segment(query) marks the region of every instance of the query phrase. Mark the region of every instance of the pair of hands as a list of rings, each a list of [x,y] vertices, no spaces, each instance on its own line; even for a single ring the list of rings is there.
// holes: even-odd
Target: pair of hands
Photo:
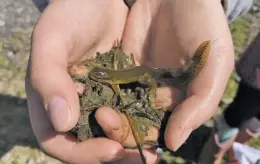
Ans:
[[[214,40],[207,63],[201,72],[188,88],[187,97],[181,104],[176,107],[168,122],[165,133],[165,143],[169,149],[174,150],[181,146],[188,137],[190,133],[213,115],[224,90],[234,64],[234,54],[231,36],[220,0],[207,1],[203,0],[192,1],[188,0],[137,0],[129,11],[123,1],[116,0],[104,1],[98,0],[94,1],[88,0],[53,0],[51,4],[47,7],[37,23],[33,33],[32,42],[32,49],[26,76],[26,88],[30,118],[33,130],[40,145],[46,153],[65,162],[74,163],[96,163],[103,162],[128,163],[141,163],[138,152],[134,150],[124,150],[122,145],[118,142],[123,134],[125,126],[129,128],[127,121],[122,125],[121,116],[109,108],[98,109],[96,119],[110,139],[100,138],[77,143],[74,137],[67,134],[67,131],[74,127],[79,117],[79,105],[76,86],[68,74],[68,68],[87,58],[94,56],[96,52],[106,52],[114,45],[115,41],[123,39],[122,49],[128,54],[133,53],[138,63],[160,67],[180,67],[179,58],[191,55],[204,40]],[[169,107],[183,97],[176,88],[159,88],[157,92],[157,101],[162,102],[165,107]],[[154,151],[147,149],[143,151],[149,163],[155,163],[157,155]],[[158,132],[153,132],[151,136],[156,139]]]

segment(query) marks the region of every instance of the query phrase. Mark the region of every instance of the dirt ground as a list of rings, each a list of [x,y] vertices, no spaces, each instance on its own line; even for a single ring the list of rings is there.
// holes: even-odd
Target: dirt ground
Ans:
[[[0,164],[35,164],[57,164],[61,162],[47,156],[40,151],[34,135],[31,129],[26,102],[26,97],[24,87],[24,78],[26,66],[30,49],[30,40],[32,29],[40,14],[34,5],[31,0],[0,0],[0,84]],[[233,33],[234,45],[235,43],[237,55],[238,54],[243,51],[245,47],[249,44],[259,30],[260,24],[260,1],[255,0],[254,5],[249,13],[238,20],[231,26],[236,29]],[[202,126],[194,132],[183,147],[182,146],[175,155],[180,156],[188,160],[185,162],[180,159],[178,163],[191,163],[196,160],[203,145],[209,135],[212,122],[207,122],[209,123]],[[237,79],[239,79],[234,72],[228,85],[219,110],[231,102],[235,94],[237,86]]]

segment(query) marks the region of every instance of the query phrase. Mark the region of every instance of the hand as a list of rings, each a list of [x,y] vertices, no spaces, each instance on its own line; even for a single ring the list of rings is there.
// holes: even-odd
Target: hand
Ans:
[[[75,86],[67,71],[67,67],[82,60],[86,57],[94,56],[97,51],[103,52],[107,51],[112,47],[114,40],[121,38],[128,10],[124,3],[116,0],[110,1],[93,1],[79,0],[75,1],[67,0],[54,0],[44,12],[41,16],[34,30],[32,40],[32,49],[26,77],[26,88],[28,99],[28,103],[30,118],[33,130],[40,145],[45,152],[50,155],[63,161],[71,163],[96,163],[116,160],[124,155],[124,149],[120,143],[104,138],[90,140],[77,144],[75,138],[65,133],[75,125],[79,116],[79,107],[78,98]]]
[[[206,64],[201,72],[188,87],[187,92],[187,97],[174,109],[172,114],[168,121],[165,133],[165,141],[168,148],[175,151],[181,146],[193,131],[211,117],[215,113],[218,104],[222,96],[234,65],[234,55],[231,35],[220,0],[207,1],[201,0],[196,1],[182,0],[163,0],[159,1],[137,1],[132,8],[128,17],[126,24],[125,32],[123,38],[123,48],[125,52],[135,54],[139,63],[143,64],[152,65],[158,67],[180,67],[180,58],[184,58],[191,57],[198,46],[204,41],[211,40],[212,42],[210,53]],[[158,97],[164,102],[164,106],[169,107],[183,98],[181,94],[172,89],[162,88],[158,90]]]
[[[120,40],[122,37],[128,10],[127,6],[122,2],[117,0],[109,1],[93,1],[79,0],[75,1],[65,0],[53,0],[41,16],[34,30],[32,40],[32,49],[26,76],[26,90],[27,94],[30,119],[33,130],[40,145],[45,152],[51,156],[68,163],[90,163],[109,162],[124,158],[121,162],[137,163],[140,162],[139,154],[134,150],[125,151],[120,143],[115,141],[123,132],[117,127],[121,125],[117,114],[110,108],[101,108],[96,113],[96,118],[101,126],[108,135],[113,140],[101,138],[88,140],[81,143],[77,143],[75,138],[64,132],[66,132],[76,125],[79,117],[79,102],[77,94],[77,87],[70,77],[67,68],[75,65],[86,58],[90,58],[98,52],[105,52],[111,49],[117,39]],[[149,163],[154,163],[157,157],[153,151],[144,151]],[[129,136],[126,141],[134,142]],[[125,128],[129,128],[127,120]]]

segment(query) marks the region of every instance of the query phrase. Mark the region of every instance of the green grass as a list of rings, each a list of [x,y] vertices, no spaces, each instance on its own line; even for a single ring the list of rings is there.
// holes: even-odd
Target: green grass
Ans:
[[[233,99],[235,97],[237,89],[238,89],[238,84],[236,80],[237,76],[238,76],[236,72],[232,72],[232,74],[227,84],[224,95],[223,94],[223,99]]]
[[[0,67],[4,67],[3,68],[8,66],[9,62],[7,58],[6,60],[6,57],[5,57],[3,52],[2,52],[0,48]]]
[[[236,50],[236,57],[240,56],[239,55],[238,53],[242,51],[243,51],[244,48],[248,38],[248,28],[250,24],[249,20],[243,17],[240,18],[236,20],[230,25],[230,30],[231,28],[233,42]]]

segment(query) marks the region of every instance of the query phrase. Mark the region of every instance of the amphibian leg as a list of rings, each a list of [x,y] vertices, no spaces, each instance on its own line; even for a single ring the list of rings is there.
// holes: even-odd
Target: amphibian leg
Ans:
[[[150,86],[151,88],[149,92],[149,96],[148,97],[150,102],[150,106],[153,108],[160,108],[160,107],[155,105],[155,99],[157,84],[155,79],[153,79],[151,75],[147,73],[145,74],[137,80],[141,83],[145,83],[148,84],[149,88]]]
[[[119,53],[123,53],[120,50],[121,45],[117,40],[117,44],[118,44],[114,52],[113,61],[113,66],[114,70],[118,70],[119,68],[118,69],[119,65],[119,62],[123,62],[121,61],[120,60],[120,56],[121,54]],[[123,106],[125,105],[123,98],[123,96],[121,94],[120,90],[119,85],[112,84],[112,87],[115,93],[115,95],[113,97],[113,101],[116,101],[118,96],[119,96],[119,97],[122,102]]]

